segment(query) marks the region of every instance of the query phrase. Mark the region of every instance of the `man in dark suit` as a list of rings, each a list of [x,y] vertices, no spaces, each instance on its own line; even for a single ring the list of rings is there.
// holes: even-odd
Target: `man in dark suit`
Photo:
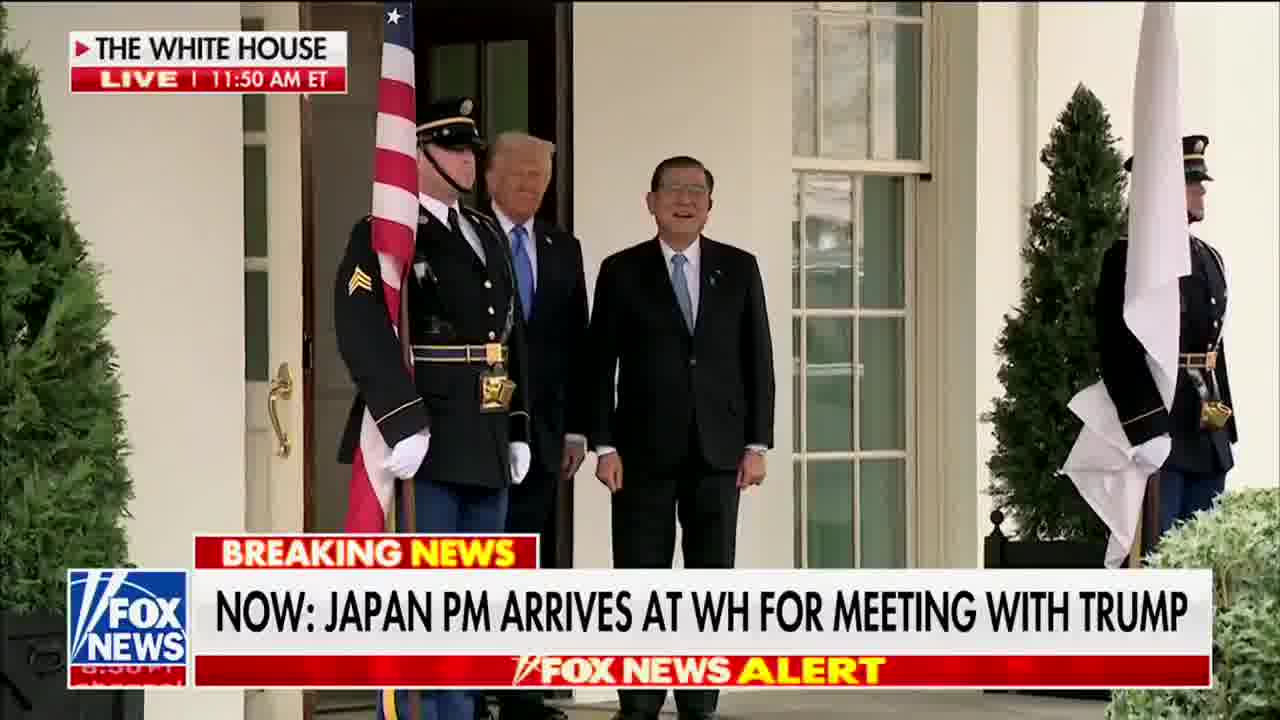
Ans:
[[[597,477],[612,493],[612,540],[615,568],[669,568],[673,560],[677,517],[681,527],[684,565],[688,568],[731,568],[734,564],[739,492],[765,479],[765,453],[773,444],[775,386],[772,343],[760,270],[754,255],[701,235],[712,206],[713,177],[700,161],[684,156],[664,160],[655,170],[646,199],[659,231],[654,238],[610,256],[602,264],[596,286],[591,328],[593,400],[590,440],[598,456]],[[656,718],[666,694],[664,690],[619,691],[622,719]],[[676,691],[676,702],[682,718],[714,717],[717,691]]]
[[[509,241],[528,346],[528,396],[532,415],[533,461],[525,482],[512,490],[507,518],[508,532],[540,534],[541,567],[556,567],[556,502],[559,490],[566,488],[582,462],[586,453],[585,383],[588,304],[581,246],[574,236],[535,216],[551,180],[554,144],[523,133],[511,132],[500,135],[492,145],[486,176],[494,218]],[[564,712],[545,705],[543,693],[514,691],[500,694],[502,720],[564,718]]]
[[[1222,335],[1227,303],[1225,264],[1218,250],[1189,232],[1186,249],[1190,253],[1191,274],[1180,279],[1181,311],[1179,372],[1171,411],[1165,411],[1164,402],[1151,375],[1143,346],[1129,329],[1123,317],[1124,308],[1127,241],[1119,240],[1105,254],[1097,293],[1096,310],[1103,382],[1117,409],[1127,438],[1140,455],[1160,467],[1158,489],[1158,538],[1177,521],[1189,518],[1198,510],[1208,509],[1224,488],[1226,474],[1234,465],[1232,446],[1238,439]],[[1204,219],[1204,182],[1211,181],[1205,161],[1206,135],[1193,135],[1182,138],[1188,225]],[[1133,157],[1125,163],[1125,170],[1132,170]],[[1168,455],[1162,466],[1157,460]]]
[[[413,376],[406,369],[402,345],[388,321],[379,261],[371,243],[370,218],[356,224],[338,271],[335,293],[335,318],[339,350],[357,386],[358,396],[344,435],[342,459],[350,463],[366,404],[391,452],[383,465],[412,487],[413,505],[396,510],[400,529],[426,533],[494,533],[504,528],[509,486],[522,481],[530,463],[525,340],[517,316],[519,301],[507,248],[496,225],[485,216],[459,205],[458,198],[472,188],[476,173],[475,150],[483,145],[472,116],[473,101],[460,97],[431,104],[420,114],[418,159],[419,213],[413,268],[403,289],[408,317]],[[379,698],[379,719],[474,718],[478,694],[464,691],[424,692],[411,700],[409,691],[385,691]],[[407,711],[416,705],[422,709],[420,717]]]

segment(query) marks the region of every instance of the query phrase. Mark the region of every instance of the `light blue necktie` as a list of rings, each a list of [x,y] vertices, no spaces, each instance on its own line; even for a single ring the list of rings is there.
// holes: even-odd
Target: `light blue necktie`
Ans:
[[[694,323],[691,298],[684,268],[688,261],[687,257],[677,252],[671,260],[673,266],[672,275],[672,281],[678,304],[686,322],[687,327],[692,334],[694,328]]]
[[[534,282],[532,263],[526,247],[527,233],[523,226],[517,225],[512,228],[511,232],[513,244],[513,252],[514,268],[517,278],[518,288],[525,318],[529,319],[533,308]]]

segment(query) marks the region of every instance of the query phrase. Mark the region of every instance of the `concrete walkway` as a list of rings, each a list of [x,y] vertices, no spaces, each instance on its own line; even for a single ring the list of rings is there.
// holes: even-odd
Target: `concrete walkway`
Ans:
[[[1030,720],[1102,720],[1105,716],[1105,702],[1035,697],[1005,694],[984,694],[977,692],[894,691],[813,692],[788,691],[731,693],[722,696],[719,720],[830,720],[849,718],[860,720],[913,720],[917,718],[947,718],[951,720],[990,720],[994,718],[1018,718]],[[607,704],[566,706],[570,720],[608,720],[616,710],[616,702]],[[675,717],[675,708],[669,696],[665,716]]]

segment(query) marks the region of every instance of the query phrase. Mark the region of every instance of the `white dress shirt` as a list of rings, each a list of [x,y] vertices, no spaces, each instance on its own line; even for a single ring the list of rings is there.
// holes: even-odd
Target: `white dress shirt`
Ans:
[[[450,206],[435,198],[420,192],[419,197],[421,205],[445,226],[449,227],[448,212],[451,208],[456,211],[459,221],[459,226],[466,240],[482,263],[486,263],[486,255],[481,242],[474,228],[462,213],[459,205],[456,199]]]
[[[533,291],[536,293],[538,264],[536,235],[534,229],[534,219],[531,218],[521,225],[525,230],[526,235],[525,244],[526,252],[529,258],[532,271]],[[511,232],[517,225],[494,203],[492,208],[506,237],[514,257],[514,239]]]
[[[695,322],[698,316],[699,293],[700,287],[700,239],[695,239],[686,249],[680,252],[686,257],[687,261],[684,268],[685,277],[691,303],[691,312]],[[667,275],[674,282],[674,267],[671,259],[678,253],[667,244],[665,240],[660,240],[660,247],[664,258]]]

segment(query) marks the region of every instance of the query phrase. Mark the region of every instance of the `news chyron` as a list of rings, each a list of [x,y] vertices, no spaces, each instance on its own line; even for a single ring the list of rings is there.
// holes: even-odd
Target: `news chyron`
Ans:
[[[102,687],[127,688],[182,687],[188,685],[189,634],[188,574],[186,570],[72,569],[68,571],[67,603],[68,688]]]
[[[241,94],[348,94],[348,33],[344,31],[277,31],[179,32],[75,31],[68,33],[70,94],[165,94],[170,95]]]

